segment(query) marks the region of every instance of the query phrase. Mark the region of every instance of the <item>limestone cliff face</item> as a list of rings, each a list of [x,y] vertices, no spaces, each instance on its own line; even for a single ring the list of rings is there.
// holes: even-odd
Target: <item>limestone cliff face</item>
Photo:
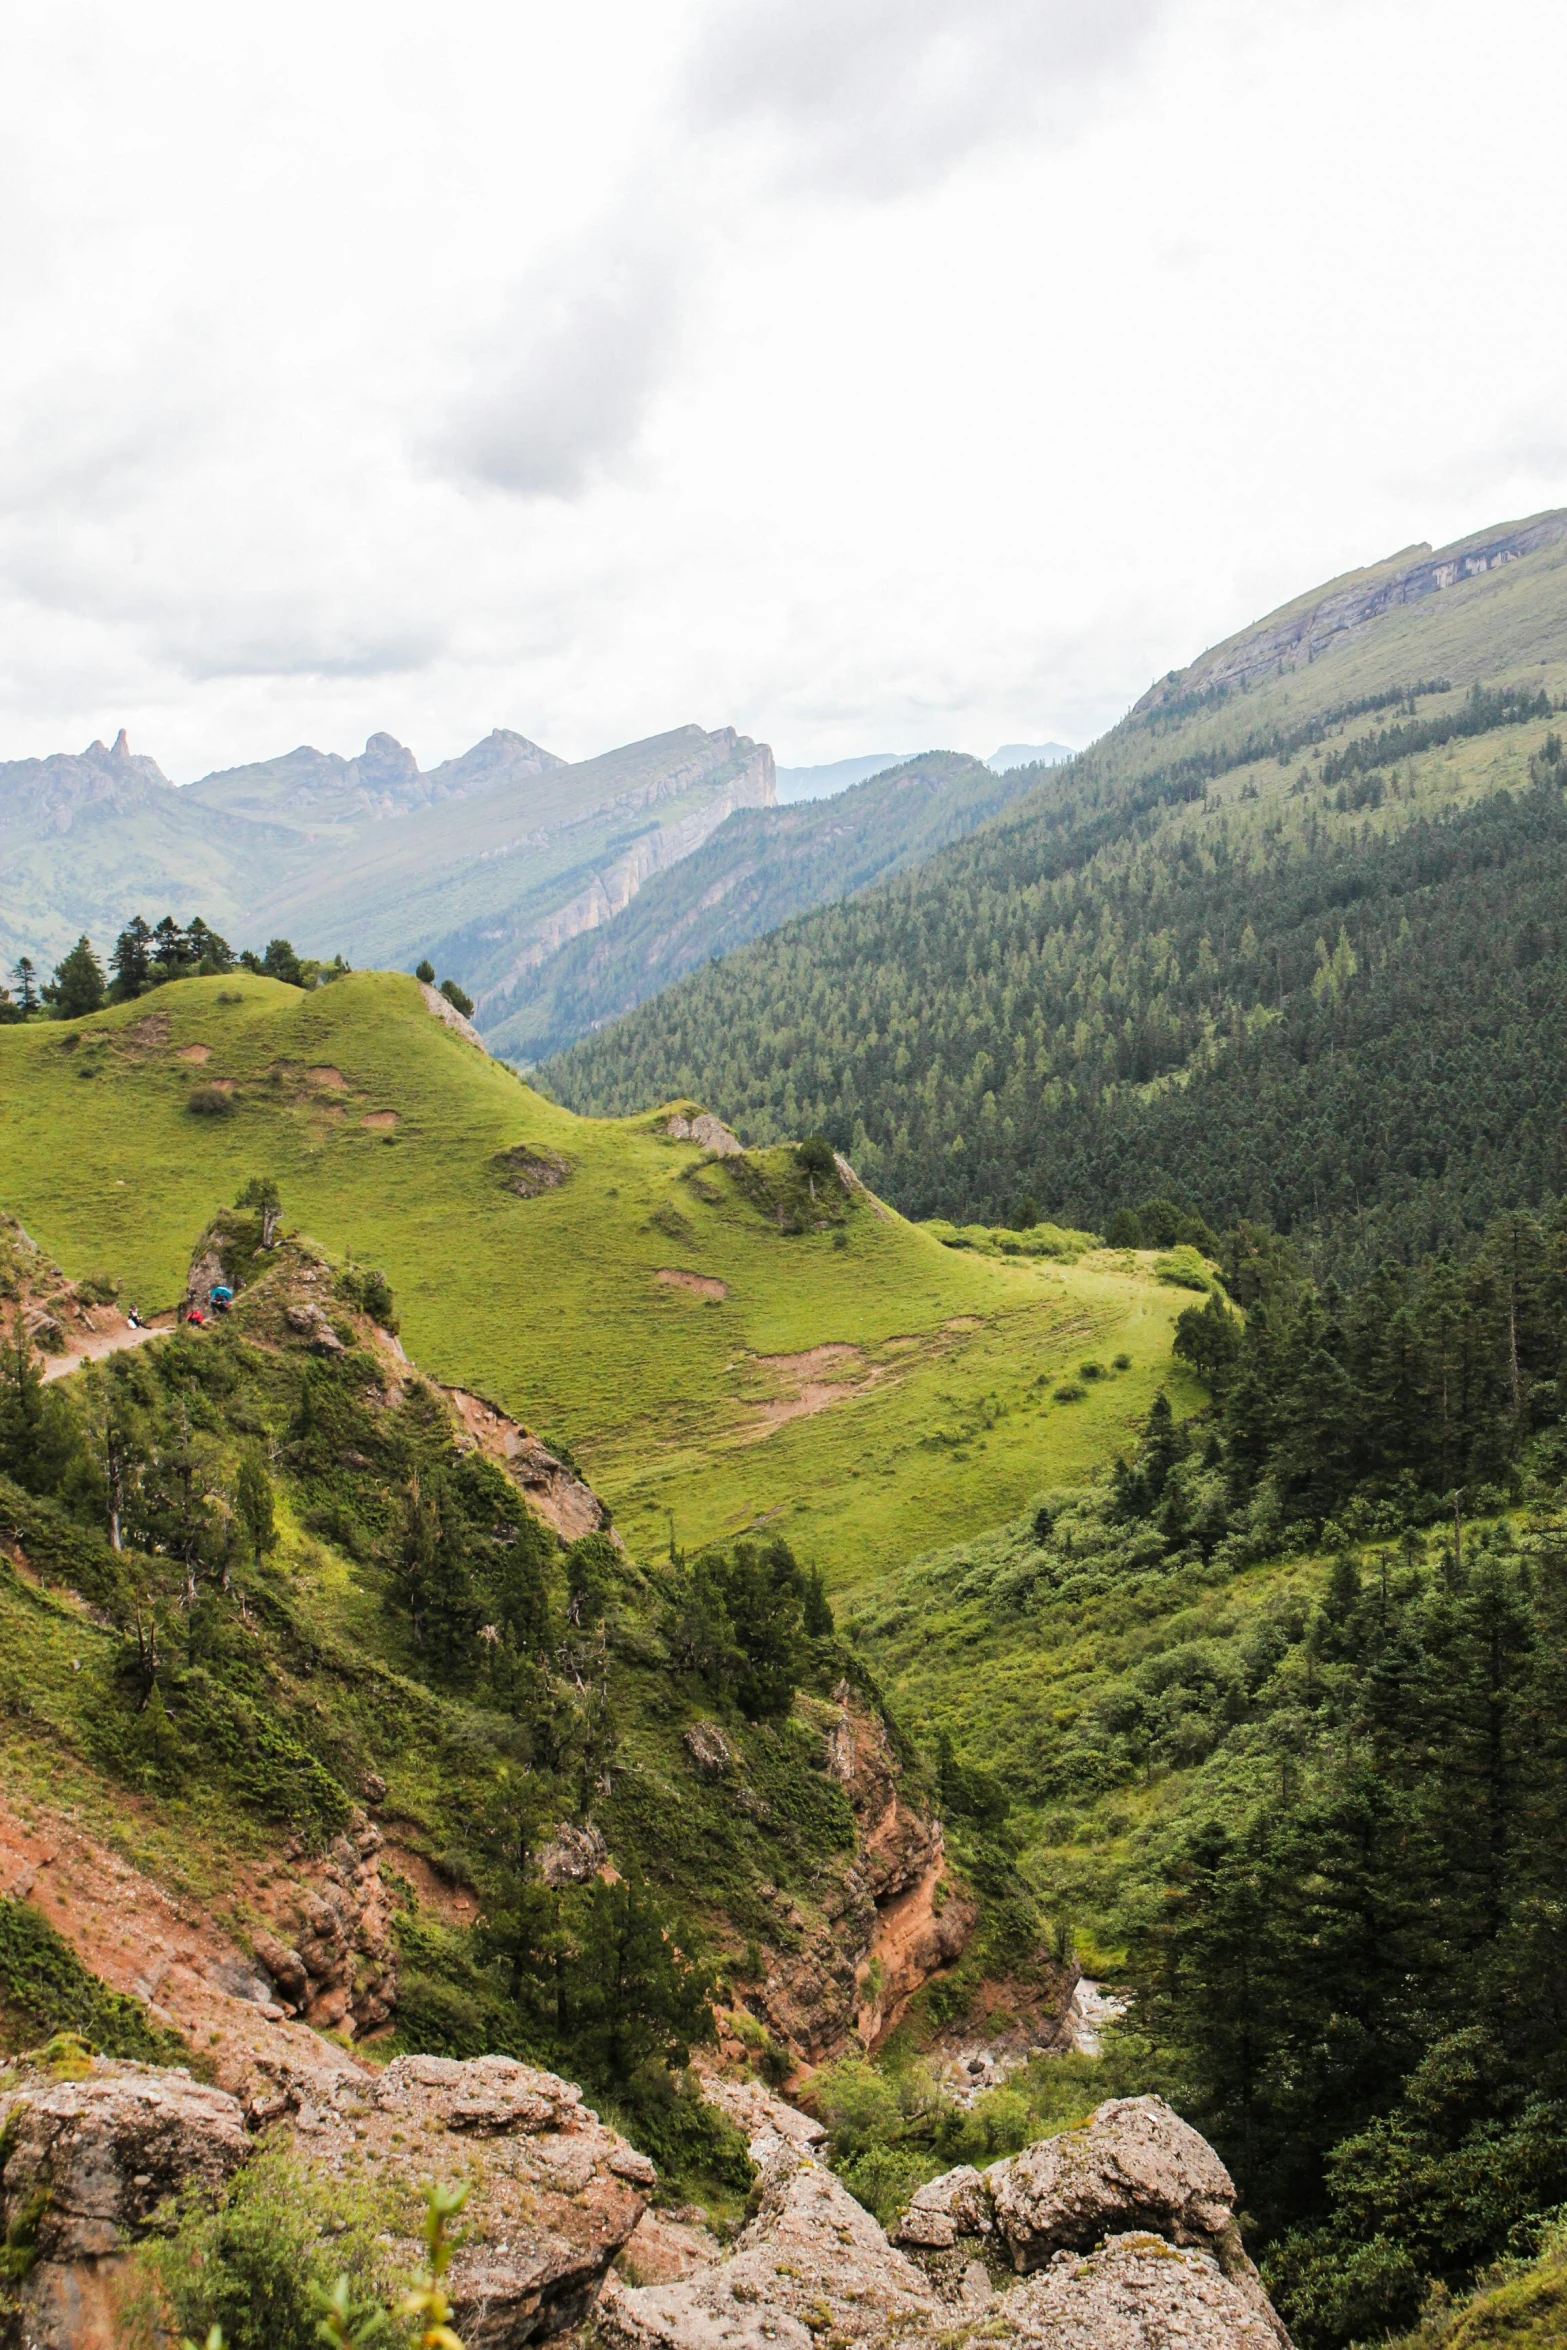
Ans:
[[[599,829],[607,816],[634,824],[668,801],[686,797],[695,786],[712,785],[700,805],[668,820],[643,824],[613,858],[598,863],[566,902],[529,922],[516,936],[509,965],[478,999],[481,1017],[502,1001],[516,981],[578,935],[598,928],[622,911],[649,879],[695,851],[736,810],[776,805],[776,772],[772,749],[725,727],[708,734],[693,726],[691,751],[654,778],[595,810],[586,821]],[[537,835],[533,845],[542,848],[571,830],[569,824]]]
[[[1170,702],[1216,688],[1241,686],[1284,669],[1306,666],[1339,641],[1389,610],[1442,592],[1463,581],[1511,564],[1538,549],[1567,537],[1567,510],[1555,510],[1516,524],[1498,526],[1435,551],[1425,542],[1367,570],[1350,574],[1297,601],[1209,651],[1185,669],[1162,678],[1134,705],[1134,715],[1157,710]]]

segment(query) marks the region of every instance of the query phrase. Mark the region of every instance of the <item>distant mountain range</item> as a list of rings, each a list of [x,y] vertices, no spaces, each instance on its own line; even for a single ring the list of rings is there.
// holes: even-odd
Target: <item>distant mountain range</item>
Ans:
[[[777,769],[777,798],[780,805],[833,796],[905,762],[911,754],[887,752],[857,755],[826,764]],[[1000,747],[981,763],[1000,774],[1029,764],[1055,765],[1076,755],[1067,745],[1049,742],[1037,744],[1011,743]]]
[[[112,746],[0,765],[0,968],[27,952],[45,971],[85,931],[104,953],[131,913],[201,915],[239,946],[286,935],[301,954],[343,953],[353,964],[411,968],[425,956],[474,995],[478,1025],[496,1050],[525,1059],[561,1049],[682,973],[806,909],[865,886],[981,824],[1020,788],[978,760],[947,752],[899,762],[875,756],[793,774],[835,779],[831,796],[780,809],[771,749],[735,732],[688,726],[572,764],[520,734],[502,729],[428,771],[389,733],[373,733],[357,758],[302,747],[177,787],[120,733]],[[842,783],[863,767],[886,770],[874,783]]]
[[[1014,743],[1003,745],[991,754],[985,763],[999,774],[1029,765],[1051,766],[1063,763],[1076,755],[1070,747],[1057,742],[1033,743]]]
[[[1355,1272],[1445,1247],[1462,1256],[1496,1215],[1567,1193],[1567,1100],[1559,1051],[1567,1007],[1567,509],[1498,525],[1442,549],[1420,546],[1313,589],[1157,682],[1119,725],[1055,773],[1024,767],[1010,807],[889,885],[847,894],[699,969],[546,1065],[540,1078],[574,1110],[607,1116],[679,1096],[702,1100],[754,1146],[818,1129],[904,1214],[993,1223],[1028,1201],[1057,1222],[1098,1228],[1163,1196],[1221,1229],[1242,1217],[1266,1223]]]
[[[212,774],[181,790],[149,758],[132,754],[124,734],[76,754],[0,764],[0,960],[26,952],[47,967],[84,931],[105,948],[132,912],[194,914],[249,944],[283,933],[304,953],[345,952],[353,962],[410,966],[426,954],[480,995],[623,908],[649,876],[694,850],[735,810],[775,804],[772,752],[728,727],[710,733],[693,724],[574,764],[505,729],[425,773],[407,747],[380,732],[351,760],[304,746],[280,757]]]

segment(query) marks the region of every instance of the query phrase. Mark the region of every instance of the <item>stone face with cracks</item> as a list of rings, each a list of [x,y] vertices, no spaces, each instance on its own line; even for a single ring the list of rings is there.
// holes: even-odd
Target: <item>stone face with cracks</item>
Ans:
[[[1058,2249],[1087,2250],[1113,2231],[1129,2228],[1153,2229],[1175,2241],[1211,2249],[1233,2229],[1235,2189],[1226,2169],[1207,2142],[1156,2096],[1107,2101],[1081,2126],[1037,2142],[985,2173],[996,2223],[1016,2268],[1025,2273],[1043,2265]]]
[[[966,2165],[918,2189],[894,2230],[896,2241],[924,2255],[947,2259],[963,2241],[990,2238],[1024,2276],[1100,2248],[1113,2239],[1159,2242],[1165,2253],[1188,2250],[1206,2256],[1272,2344],[1288,2341],[1241,2241],[1230,2176],[1212,2147],[1157,2096],[1107,2101],[1082,2125],[1039,2141],[981,2174]],[[1048,2305],[1059,2317],[1066,2288],[1056,2283]],[[1034,2306],[1015,2292],[1005,2306]]]
[[[934,2331],[951,2315],[917,2266],[890,2244],[878,2225],[823,2164],[789,2148],[778,2153],[763,2175],[759,2206],[728,2259],[675,2284],[628,2290],[612,2279],[599,2300],[599,2333],[616,2350],[811,2350],[812,2340],[830,2331],[835,2340],[875,2341],[888,2334]]]
[[[24,2073],[18,2086],[0,2098],[5,2153],[0,2210],[6,2229],[27,2225],[42,2261],[68,2261],[109,2256],[146,2226],[158,2204],[190,2182],[218,2190],[250,2151],[243,2109],[234,2097],[193,2080],[188,2072],[99,2059],[82,2080],[56,2080],[46,2073]]]
[[[1058,2252],[1049,2265],[1014,2288],[999,2305],[1017,2341],[1031,2350],[1279,2350],[1278,2322],[1258,2307],[1210,2255],[1144,2232],[1113,2235],[1088,2257]]]

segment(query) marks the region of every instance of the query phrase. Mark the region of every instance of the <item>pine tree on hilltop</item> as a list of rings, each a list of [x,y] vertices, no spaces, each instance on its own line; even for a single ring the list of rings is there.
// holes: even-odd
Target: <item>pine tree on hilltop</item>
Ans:
[[[107,999],[104,971],[87,936],[83,933],[75,946],[56,968],[52,984],[44,990],[44,998],[62,1019],[73,1019],[101,1010]]]

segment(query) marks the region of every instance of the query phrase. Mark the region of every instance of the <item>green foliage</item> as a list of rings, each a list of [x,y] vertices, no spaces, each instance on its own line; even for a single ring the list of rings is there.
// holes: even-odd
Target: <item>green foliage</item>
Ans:
[[[74,1019],[94,1013],[103,1007],[107,996],[104,969],[87,938],[84,934],[56,968],[52,986],[44,990],[44,1000],[50,1003],[60,1019]]]
[[[75,2033],[106,2055],[160,2064],[187,2062],[189,2055],[178,2033],[153,2024],[140,2002],[111,1989],[84,1967],[75,1952],[36,1909],[15,1897],[0,1897],[0,1993],[11,2046],[35,2045],[64,2030]]]
[[[980,2167],[1082,2121],[1104,2100],[1165,2086],[1156,2062],[1142,2045],[1128,2037],[1099,2059],[1074,2054],[1032,2060],[1011,2074],[1003,2086],[984,2092],[965,2107],[939,2084],[924,2061],[896,2048],[880,2061],[849,2055],[819,2068],[811,2079],[811,2103],[829,2130],[828,2156],[850,2190],[886,2227],[891,2225],[919,2185],[965,2161]]]
[[[211,2326],[221,2326],[225,2350],[320,2350],[322,2313],[331,2303],[339,2276],[349,2279],[349,2305],[383,2307],[394,2298],[399,2281],[390,2271],[375,2209],[366,2193],[322,2176],[278,2143],[261,2148],[236,2175],[215,2206],[198,2193],[182,2198],[171,2234],[144,2243],[137,2257],[163,2290],[180,2331],[205,2340]],[[389,2338],[410,2339],[401,2326]]]
[[[455,979],[447,978],[441,982],[438,992],[465,1018],[471,1017],[474,1007],[473,1000]]]
[[[688,972],[828,899],[862,889],[975,827],[1016,797],[1031,778],[1022,770],[1000,778],[979,761],[957,754],[933,751],[825,801],[736,811],[694,852],[650,879],[608,929],[573,939],[520,979],[505,979],[506,993],[486,1018],[491,1048],[531,1060],[559,1050]]]

